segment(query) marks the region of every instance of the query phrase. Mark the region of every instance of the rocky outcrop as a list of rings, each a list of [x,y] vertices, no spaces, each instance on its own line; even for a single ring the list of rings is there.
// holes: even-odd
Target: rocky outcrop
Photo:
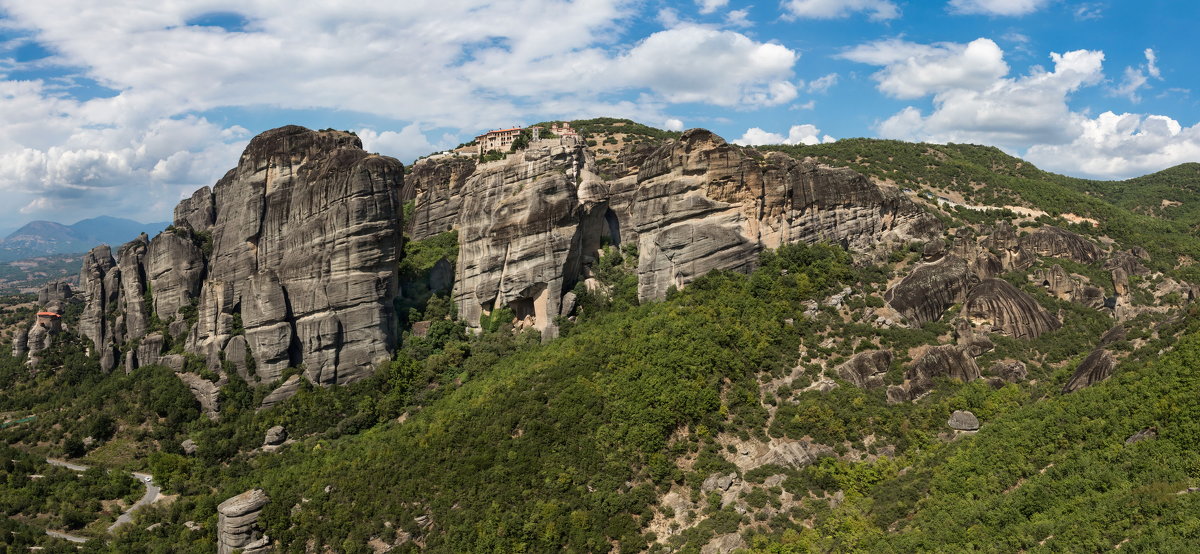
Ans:
[[[946,255],[938,261],[919,265],[907,276],[894,286],[886,291],[884,297],[890,306],[902,315],[910,326],[918,327],[926,323],[940,319],[948,308],[964,299],[968,291],[979,281],[978,277],[971,269],[966,260],[955,255]]]
[[[1061,390],[1065,393],[1073,392],[1085,388],[1108,378],[1116,366],[1116,360],[1110,352],[1102,348],[1097,348],[1090,353],[1080,364],[1070,379]]]
[[[275,406],[296,394],[301,386],[299,375],[292,375],[286,379],[283,383],[267,395],[261,402],[259,409],[268,409]]]
[[[28,346],[28,330],[23,328],[18,328],[15,332],[13,338],[12,356],[17,359],[20,360],[25,358],[29,351]]]
[[[715,537],[706,544],[700,550],[700,554],[729,554],[740,549],[748,548],[748,545],[743,537],[738,533],[729,533]]]
[[[460,258],[454,289],[461,317],[476,326],[481,316],[501,307],[513,310],[518,321],[530,321],[546,335],[553,335],[553,318],[565,313],[562,300],[575,284],[588,280],[602,244],[637,244],[639,295],[642,299],[662,298],[671,286],[681,286],[712,270],[746,270],[753,267],[761,250],[792,242],[829,241],[870,255],[917,238],[924,241],[937,235],[941,225],[898,191],[879,186],[853,171],[830,168],[777,153],[765,154],[731,145],[706,130],[693,130],[656,148],[643,147],[621,159],[620,170],[598,171],[590,150],[553,141],[534,141],[529,149],[500,161],[476,165],[451,155],[425,160],[414,166],[414,234],[418,239],[450,229],[459,230]]]
[[[857,353],[835,369],[838,376],[853,383],[861,388],[872,388],[882,386],[885,375],[890,368],[893,356],[891,350],[876,350]]]
[[[913,400],[932,390],[936,378],[949,378],[967,382],[980,378],[981,373],[973,357],[963,347],[951,345],[932,346],[920,357],[911,364],[905,374],[904,384],[890,386],[887,390],[888,401],[893,403]]]
[[[960,431],[974,431],[979,429],[980,425],[978,420],[972,412],[964,410],[954,410],[946,424],[951,428]]]
[[[38,291],[38,298],[37,302],[39,306],[47,306],[53,303],[61,303],[73,298],[74,291],[68,282],[58,281],[47,284]]]
[[[276,451],[287,441],[288,435],[283,426],[277,425],[267,430],[262,447],[263,451],[268,452],[272,452]]]
[[[1024,381],[1028,375],[1028,371],[1026,365],[1022,362],[1014,360],[996,362],[988,369],[988,373],[995,376],[1005,382],[1014,383]]]
[[[881,187],[854,171],[824,167],[810,161],[800,161],[781,153],[762,153],[733,146],[706,130],[691,130],[676,141],[669,141],[641,162],[633,202],[615,209],[629,219],[637,232],[639,249],[639,296],[644,299],[663,297],[670,286],[681,286],[713,269],[749,269],[760,250],[788,243],[825,241],[840,244],[864,254],[881,253],[909,240],[934,238],[941,225],[897,190]]]
[[[151,240],[144,236],[121,247],[115,260],[107,247],[97,247],[85,257],[81,280],[87,300],[79,331],[91,341],[107,371],[115,365],[117,347],[125,349],[127,366],[154,362],[162,349],[138,347],[138,342],[146,340],[152,315],[166,325],[167,342],[184,341],[186,351],[204,358],[210,370],[221,370],[223,360],[231,362],[243,377],[272,382],[287,366],[305,366],[305,376],[317,383],[344,383],[360,379],[391,357],[396,323],[392,300],[399,291],[395,274],[402,215],[399,197],[403,171],[398,161],[364,152],[356,135],[291,126],[265,132],[252,140],[237,165],[212,188],[204,187],[176,207],[173,227]]]
[[[12,356],[23,361],[31,368],[37,368],[41,360],[40,353],[50,347],[55,336],[64,330],[62,319],[66,306],[72,299],[72,289],[66,282],[56,282],[45,285],[38,293],[38,303],[41,307],[29,328],[20,327],[15,330],[12,339]]]
[[[457,227],[462,203],[468,180],[476,171],[476,162],[474,158],[454,156],[442,156],[418,161],[411,168],[405,179],[401,200],[421,199],[414,206],[410,221],[406,223],[414,240],[422,240]]]
[[[1021,237],[1019,241],[1020,247],[1035,254],[1045,257],[1055,257],[1068,259],[1081,263],[1092,263],[1100,260],[1103,254],[1102,250],[1095,244],[1072,232],[1056,227],[1046,225],[1031,233]]]
[[[1147,440],[1152,440],[1157,438],[1158,433],[1156,428],[1150,427],[1152,428],[1146,428],[1139,431],[1130,436],[1125,441],[1125,445],[1133,444]]]
[[[478,325],[481,316],[501,308],[511,309],[518,321],[531,318],[533,326],[548,336],[556,335],[553,320],[561,311],[561,299],[581,278],[585,256],[593,259],[608,228],[604,219],[607,208],[601,199],[591,196],[590,189],[598,185],[598,179],[589,169],[592,163],[584,149],[571,147],[546,146],[533,148],[500,161],[480,165],[464,184],[458,216],[459,258],[454,293],[461,317],[472,325]],[[418,206],[428,198],[418,197]],[[433,208],[420,208],[426,211],[437,211]]]
[[[962,313],[975,328],[987,332],[993,332],[1021,339],[1031,339],[1061,327],[1061,323],[1030,296],[1006,281],[999,279],[987,279],[974,286],[968,294],[963,307]]]
[[[988,235],[982,242],[983,246],[996,254],[1004,270],[1022,269],[1026,268],[1035,261],[1037,257],[1022,247],[1017,230],[1007,221],[1000,221],[988,229]]]
[[[78,329],[79,333],[90,341],[104,371],[109,371],[115,367],[115,353],[116,349],[111,328],[114,324],[117,298],[120,292],[120,273],[112,256],[109,246],[102,245],[92,249],[84,258],[80,281],[86,302],[81,314]]]
[[[200,405],[202,412],[211,419],[216,420],[219,416],[219,389],[228,381],[223,374],[215,383],[195,373],[176,373],[177,377],[187,385],[190,391]]]
[[[270,498],[262,489],[253,489],[230,498],[218,505],[217,510],[219,515],[217,528],[218,554],[231,554],[236,551],[245,554],[261,554],[272,550],[269,538],[261,533],[257,526],[258,519],[264,506],[269,502]]]
[[[183,231],[171,231],[161,233],[151,240],[146,253],[145,270],[152,292],[153,310],[161,320],[180,318],[179,311],[199,297],[200,288],[205,272],[205,261],[201,249],[189,234]]]

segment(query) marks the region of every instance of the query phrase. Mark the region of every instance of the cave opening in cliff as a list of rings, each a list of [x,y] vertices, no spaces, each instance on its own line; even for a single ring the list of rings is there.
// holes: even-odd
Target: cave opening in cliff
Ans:
[[[615,246],[619,247],[621,243],[620,222],[614,211],[611,209],[607,209],[604,216],[608,229],[609,241]]]
[[[533,298],[519,298],[509,302],[509,307],[514,313],[515,318],[519,321],[523,320],[527,317],[533,317],[536,321],[536,315]]]

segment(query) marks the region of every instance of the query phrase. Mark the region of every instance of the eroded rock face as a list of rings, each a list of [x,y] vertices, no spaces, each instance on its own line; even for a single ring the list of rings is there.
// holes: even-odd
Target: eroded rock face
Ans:
[[[887,391],[888,401],[893,403],[913,400],[932,390],[936,378],[945,377],[968,382],[980,378],[981,373],[974,359],[963,347],[952,345],[942,345],[929,348],[925,353],[911,364],[905,375],[905,382],[901,385],[890,386]]]
[[[28,329],[20,328],[14,333],[13,342],[12,357],[19,359],[24,359],[29,350],[27,345],[28,335]]]
[[[582,148],[555,146],[534,147],[501,161],[480,165],[465,183],[458,215],[459,257],[454,294],[460,314],[470,325],[477,325],[481,316],[499,308],[511,308],[517,320],[532,318],[533,325],[547,336],[555,336],[553,320],[561,311],[561,299],[580,279],[585,251],[592,256],[599,249],[602,233],[607,230],[604,219],[606,208],[602,201],[589,198],[587,190],[598,178],[589,171],[590,160]]]
[[[61,281],[49,283],[41,288],[38,293],[38,305],[45,306],[55,302],[65,302],[73,297],[74,292],[69,283]]]
[[[218,544],[218,554],[231,554],[236,551],[246,554],[259,554],[271,551],[270,541],[257,527],[257,522],[263,508],[271,500],[263,489],[253,489],[230,498],[218,505],[217,510],[219,515],[217,532]]]
[[[964,299],[968,291],[979,281],[978,277],[972,270],[965,259],[952,255],[948,255],[935,262],[918,265],[907,277],[885,292],[885,300],[898,312],[903,315],[910,326],[917,327],[929,322],[938,320],[948,308]]]
[[[179,310],[198,297],[205,270],[205,261],[200,249],[190,237],[176,232],[162,232],[150,241],[146,252],[145,271],[152,290],[153,309],[160,319],[168,319],[179,316]]]
[[[882,386],[885,375],[890,368],[893,356],[890,350],[865,351],[856,354],[836,369],[837,374],[843,379],[850,381],[862,388],[871,388]]]
[[[91,341],[101,361],[101,368],[105,371],[110,371],[115,365],[115,346],[111,328],[114,324],[109,315],[110,308],[114,313],[119,292],[120,271],[116,267],[116,262],[113,258],[109,246],[102,245],[94,248],[84,257],[80,280],[86,302],[80,317],[78,328],[80,334]]]
[[[708,131],[692,130],[646,157],[637,176],[635,196],[628,209],[639,240],[639,296],[644,299],[663,297],[670,286],[680,286],[713,269],[749,269],[760,250],[794,242],[832,241],[865,254],[880,252],[913,238],[932,239],[940,230],[940,224],[897,191],[880,187],[854,171],[824,167],[808,161],[800,161],[778,152],[763,154],[734,147]]]
[[[700,554],[728,554],[740,549],[746,549],[748,545],[739,533],[729,533],[714,538],[706,544],[700,550]]]
[[[451,229],[459,230],[460,258],[454,290],[461,317],[474,326],[481,315],[504,306],[515,311],[517,321],[530,321],[545,334],[553,334],[552,318],[564,314],[562,299],[577,282],[587,282],[602,242],[638,245],[639,296],[643,299],[661,299],[671,286],[681,286],[712,270],[747,270],[753,267],[761,250],[792,242],[831,241],[870,255],[917,238],[928,240],[940,233],[940,224],[897,191],[877,185],[853,171],[825,167],[778,153],[766,154],[733,146],[706,130],[693,130],[656,148],[642,147],[599,172],[589,149],[536,140],[529,149],[500,161],[477,165],[452,157],[429,159],[414,166],[414,234],[419,238]]]
[[[1110,352],[1102,348],[1097,348],[1082,361],[1071,378],[1063,387],[1063,393],[1073,392],[1085,388],[1108,378],[1111,374],[1116,365],[1116,361]]]
[[[476,162],[474,158],[452,157],[429,158],[416,162],[406,176],[402,196],[403,201],[418,198],[422,200],[414,205],[411,222],[407,222],[414,240],[421,240],[455,228],[459,222],[459,214],[468,178],[472,176],[476,169]]]
[[[975,327],[987,332],[994,332],[1021,339],[1031,339],[1061,327],[1061,323],[1030,296],[1006,281],[999,279],[987,279],[972,288],[968,294],[963,309],[963,314]]]
[[[150,240],[145,235],[121,247],[115,259],[107,247],[97,247],[85,257],[81,280],[87,300],[79,331],[94,343],[106,371],[116,364],[116,347],[130,344],[127,366],[148,363],[162,352],[136,346],[146,338],[151,314],[166,324],[173,340],[184,341],[187,352],[206,358],[209,369],[220,371],[222,358],[231,361],[244,378],[251,377],[248,360],[253,360],[258,379],[272,382],[286,367],[304,365],[308,379],[321,384],[351,382],[367,375],[391,356],[396,322],[392,301],[398,291],[395,273],[402,216],[399,198],[403,171],[397,160],[364,152],[356,135],[334,131],[314,131],[290,125],[255,136],[238,162],[213,188],[204,187],[176,207],[174,228]]]
[[[1103,254],[1102,250],[1094,243],[1076,234],[1057,227],[1047,225],[1019,239],[1020,247],[1038,255],[1046,257],[1056,257],[1070,259],[1080,263],[1090,263],[1100,260]]]

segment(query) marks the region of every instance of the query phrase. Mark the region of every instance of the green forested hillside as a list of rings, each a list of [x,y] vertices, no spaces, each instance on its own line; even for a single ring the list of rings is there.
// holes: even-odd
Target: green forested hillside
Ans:
[[[1043,171],[994,147],[965,144],[931,144],[871,139],[847,139],[821,145],[765,146],[760,149],[782,151],[798,157],[813,157],[831,165],[848,167],[881,180],[940,194],[950,192],[962,195],[967,201],[984,206],[1021,206],[1046,211],[1050,220],[1079,233],[1095,237],[1107,236],[1124,244],[1138,245],[1150,250],[1163,269],[1176,269],[1190,273],[1200,272],[1200,266],[1172,267],[1180,254],[1200,260],[1200,240],[1195,233],[1195,226],[1200,221],[1197,164],[1186,164],[1158,173],[1126,181],[1093,181],[1068,177]],[[1060,218],[1064,213],[1094,219],[1097,225],[1076,223]],[[1184,202],[1183,206],[1161,208],[1162,199]]]

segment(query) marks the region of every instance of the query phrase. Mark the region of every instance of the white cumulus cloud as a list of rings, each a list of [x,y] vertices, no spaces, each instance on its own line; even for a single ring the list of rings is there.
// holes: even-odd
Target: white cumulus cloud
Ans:
[[[855,13],[867,13],[871,20],[887,20],[894,19],[900,16],[900,10],[896,3],[889,0],[785,0],[782,4],[786,17],[793,19],[798,18],[831,19],[847,17]]]
[[[696,3],[701,14],[710,14],[724,7],[728,4],[729,0],[696,0]]]
[[[785,46],[732,31],[682,23],[645,37],[627,36],[628,23],[644,6],[636,0],[483,0],[365,3],[297,1],[282,9],[275,0],[203,0],[196,2],[54,0],[45,2],[0,0],[5,28],[16,30],[53,53],[37,67],[53,66],[70,73],[63,81],[92,83],[108,92],[77,97],[52,80],[0,80],[0,200],[27,205],[31,213],[51,206],[163,219],[180,194],[212,181],[233,165],[250,132],[228,122],[227,111],[320,114],[364,114],[357,126],[368,147],[406,159],[452,144],[458,137],[430,139],[426,132],[455,130],[465,138],[482,129],[533,120],[611,115],[663,122],[672,103],[696,103],[745,109],[788,103],[798,95],[794,69],[800,53]],[[234,13],[246,22],[240,29],[190,25],[189,20],[213,12]],[[728,6],[728,0],[698,0],[698,9],[716,12]],[[27,69],[6,56],[0,43],[3,70]],[[746,21],[746,11],[730,12],[730,25]]]
[[[781,134],[769,132],[757,127],[749,128],[739,139],[733,140],[734,144],[746,146],[755,146],[773,144],[798,145],[798,144],[811,145],[822,143],[834,142],[836,139],[828,135],[821,135],[820,129],[811,124],[801,124],[791,126],[786,137]]]
[[[1008,73],[1009,69],[1003,58],[1003,52],[995,42],[985,37],[966,44],[942,43],[935,45],[921,45],[893,39],[864,44],[847,51],[840,56],[854,61],[884,66],[883,70],[874,75],[881,91],[898,98],[918,98],[932,93],[954,89],[983,90]]]
[[[1025,155],[1031,161],[1046,169],[1081,174],[1098,178],[1127,178],[1160,170],[1180,163],[1200,161],[1200,124],[1185,128],[1177,121],[1166,116],[1105,112],[1092,119],[1086,119],[1081,122],[1081,132],[1071,143],[1054,145],[1033,145]]]
[[[1049,54],[1054,68],[1032,67],[1026,75],[1009,76],[1000,51],[990,40],[980,39],[966,45],[925,45],[894,41],[868,43],[842,54],[849,59],[884,67],[876,76],[879,90],[891,96],[914,98],[931,97],[932,109],[928,112],[911,105],[880,122],[875,129],[881,137],[915,141],[980,143],[1000,146],[1049,170],[1097,178],[1125,178],[1167,168],[1188,161],[1200,161],[1200,123],[1187,128],[1174,119],[1160,115],[1104,112],[1095,117],[1072,109],[1067,102],[1077,90],[1102,83],[1104,52],[1085,50]],[[1135,93],[1150,77],[1161,74],[1154,51],[1147,48],[1143,67],[1126,69],[1127,93]],[[967,55],[971,45],[981,46],[975,55]],[[974,74],[964,66],[987,67]]]
[[[1032,13],[1040,9],[1049,3],[1049,0],[950,0],[949,5],[950,9],[953,13],[970,14],[979,14],[1001,16],[1020,16]]]

